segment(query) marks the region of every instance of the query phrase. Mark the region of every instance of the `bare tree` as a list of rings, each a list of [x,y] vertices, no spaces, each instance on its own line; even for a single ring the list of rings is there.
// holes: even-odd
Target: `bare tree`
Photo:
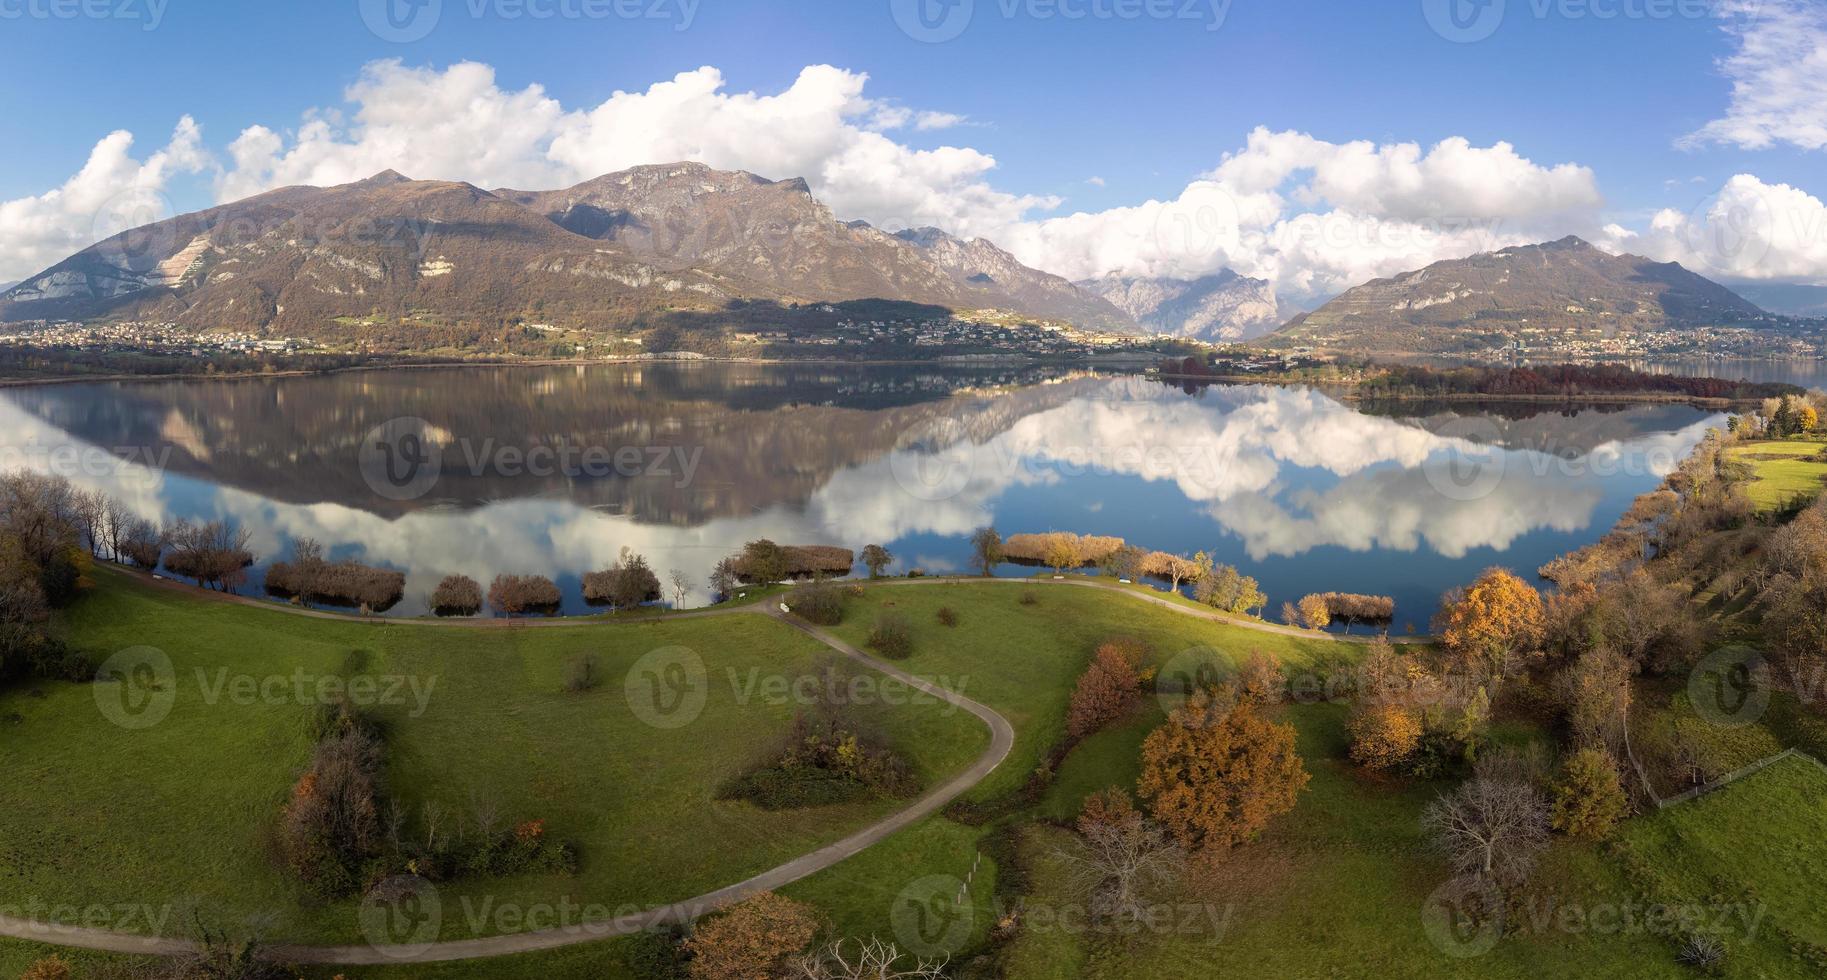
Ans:
[[[810,980],[935,980],[942,977],[946,961],[929,961],[904,955],[892,944],[872,937],[857,942],[853,953],[849,941],[839,940],[799,958],[794,964],[794,976]]]
[[[1526,881],[1540,852],[1549,844],[1550,806],[1546,796],[1524,780],[1481,774],[1432,802],[1423,813],[1422,822],[1432,841],[1460,873],[1501,888]]]
[[[675,609],[683,609],[685,604],[685,597],[690,588],[691,580],[687,572],[681,569],[675,568],[670,571],[670,584],[673,592]]]
[[[122,558],[122,546],[129,532],[134,526],[137,520],[133,512],[124,502],[112,497],[106,497],[103,518],[103,530],[110,558],[119,562]]]
[[[1059,852],[1071,870],[1071,880],[1079,893],[1090,896],[1093,912],[1101,918],[1133,920],[1145,915],[1151,891],[1174,881],[1185,867],[1185,855],[1165,829],[1133,810],[1125,809],[1108,819],[1080,818],[1079,827],[1084,848]]]
[[[100,555],[103,539],[103,525],[106,509],[106,496],[98,490],[78,490],[70,492],[70,509],[75,525],[92,557]]]

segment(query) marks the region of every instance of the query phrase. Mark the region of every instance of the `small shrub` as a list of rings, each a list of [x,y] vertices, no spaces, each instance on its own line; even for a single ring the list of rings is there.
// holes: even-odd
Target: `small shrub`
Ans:
[[[959,616],[955,610],[948,606],[942,607],[937,611],[937,619],[940,624],[949,628],[958,626]]]
[[[784,601],[795,615],[809,622],[826,626],[839,625],[843,620],[848,597],[845,590],[824,579],[796,586]]]
[[[911,655],[913,648],[911,629],[906,620],[898,614],[885,612],[878,616],[868,637],[867,644],[871,649],[886,658],[896,660],[905,659]]]
[[[34,961],[20,976],[20,980],[71,980],[73,973],[70,964],[59,955],[54,954]]]
[[[567,693],[582,693],[594,689],[601,682],[596,654],[586,653],[573,658],[567,662],[565,669],[563,687]]]
[[[635,980],[685,980],[690,976],[688,966],[690,958],[683,945],[684,935],[676,926],[642,931],[629,938],[625,943],[624,964]]]
[[[1713,936],[1695,932],[1682,941],[1678,954],[1680,962],[1710,975],[1717,975],[1721,973],[1726,959],[1726,948],[1720,940]]]
[[[1039,604],[1039,596],[1034,592],[1030,590],[1025,590],[1020,594],[1019,603],[1024,606],[1034,606]]]

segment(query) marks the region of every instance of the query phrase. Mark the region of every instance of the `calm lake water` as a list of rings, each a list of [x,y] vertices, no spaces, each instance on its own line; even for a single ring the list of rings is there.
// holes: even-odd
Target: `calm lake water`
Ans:
[[[1193,394],[1132,376],[1017,371],[669,364],[367,372],[289,379],[60,385],[0,390],[0,465],[54,470],[119,497],[153,520],[229,518],[251,529],[259,563],[245,592],[260,594],[260,571],[303,536],[321,540],[333,555],[405,570],[408,593],[393,615],[420,615],[437,580],[459,572],[486,584],[497,573],[545,573],[564,588],[567,612],[585,612],[579,578],[633,548],[664,577],[677,567],[694,583],[687,605],[705,603],[714,563],[756,537],[788,544],[888,545],[905,569],[962,570],[972,529],[992,523],[1005,534],[1058,530],[1121,536],[1144,548],[1208,553],[1259,578],[1274,608],[1314,590],[1394,595],[1397,627],[1425,627],[1442,591],[1498,564],[1527,575],[1551,557],[1596,539],[1721,417],[1679,405],[1590,407],[1401,403],[1355,407],[1319,390],[1265,386],[1212,387]]]

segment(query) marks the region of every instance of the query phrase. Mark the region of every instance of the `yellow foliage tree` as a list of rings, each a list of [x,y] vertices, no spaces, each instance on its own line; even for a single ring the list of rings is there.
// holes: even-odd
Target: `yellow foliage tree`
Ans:
[[[1349,753],[1354,762],[1372,770],[1389,770],[1399,766],[1410,758],[1418,746],[1423,733],[1422,721],[1413,711],[1396,704],[1370,704],[1353,713],[1347,726],[1352,740]]]
[[[1443,646],[1469,669],[1480,670],[1495,680],[1509,675],[1519,654],[1538,651],[1543,640],[1545,621],[1543,602],[1538,591],[1507,570],[1493,567],[1482,574],[1472,585],[1449,596],[1433,624]]]

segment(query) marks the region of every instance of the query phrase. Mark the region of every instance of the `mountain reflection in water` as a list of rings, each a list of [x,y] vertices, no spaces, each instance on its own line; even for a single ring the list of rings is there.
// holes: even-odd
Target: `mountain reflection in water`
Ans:
[[[717,560],[759,536],[790,544],[888,545],[907,566],[938,572],[963,569],[971,530],[992,523],[1005,534],[1056,529],[1121,536],[1144,548],[1208,553],[1259,578],[1276,606],[1313,590],[1395,595],[1398,624],[1424,626],[1442,591],[1497,563],[1527,575],[1548,558],[1597,538],[1720,418],[1688,406],[1378,405],[1359,410],[1315,389],[1266,386],[1211,387],[1192,395],[1136,377],[1010,369],[656,364],[384,371],[237,381],[68,384],[0,391],[0,463],[56,470],[122,498],[152,520],[230,518],[250,528],[262,563],[286,557],[294,538],[315,537],[335,556],[407,570],[407,597],[392,614],[418,615],[439,578],[461,572],[486,584],[497,573],[551,574],[567,592],[567,612],[584,611],[577,579],[614,561],[624,546],[645,555],[662,576],[677,567],[696,585],[689,605],[707,601],[705,580]],[[436,477],[403,489],[377,481],[371,434],[408,425]],[[69,446],[132,457],[118,466],[71,465]]]

